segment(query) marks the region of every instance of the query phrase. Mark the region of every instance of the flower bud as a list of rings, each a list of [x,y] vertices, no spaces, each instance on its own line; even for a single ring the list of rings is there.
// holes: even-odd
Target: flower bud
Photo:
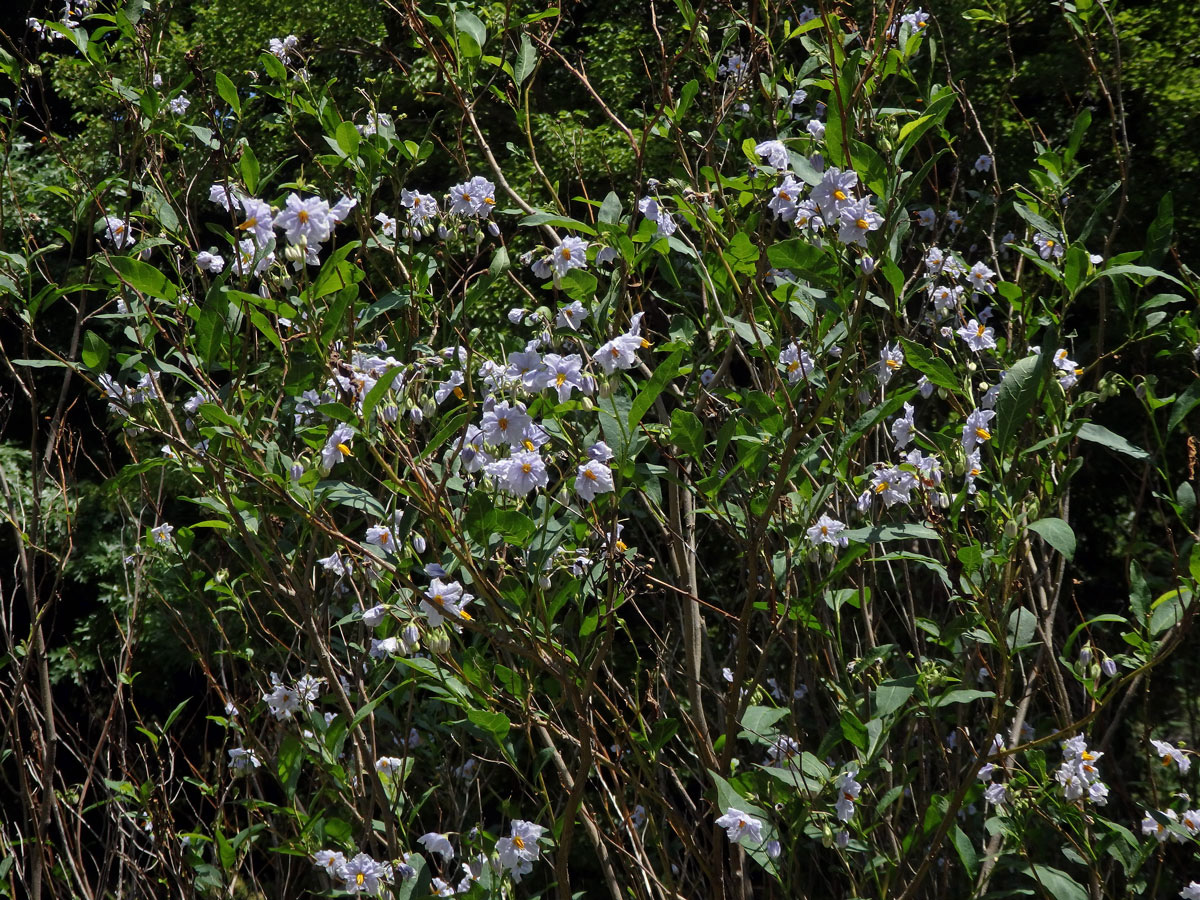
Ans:
[[[488,232],[494,237],[499,237],[500,233],[500,229],[497,223],[491,220],[488,224]]]
[[[1101,662],[1101,669],[1104,675],[1109,678],[1114,677],[1117,673],[1117,665],[1114,659],[1107,657]]]
[[[303,465],[299,462],[296,462],[291,466],[290,473],[292,481],[297,482],[300,480],[303,475],[305,470]]]

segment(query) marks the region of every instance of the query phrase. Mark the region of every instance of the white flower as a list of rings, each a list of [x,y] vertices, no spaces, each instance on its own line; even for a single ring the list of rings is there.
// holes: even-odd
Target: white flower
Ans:
[[[374,218],[380,225],[380,230],[383,235],[395,239],[397,236],[397,220],[381,211]]]
[[[196,263],[197,267],[204,271],[214,274],[218,274],[223,271],[225,264],[225,260],[221,255],[207,251],[200,251],[196,257]]]
[[[390,865],[376,861],[366,854],[361,853],[339,866],[336,871],[336,876],[343,881],[343,890],[353,893],[378,894],[383,881],[389,881],[392,877],[392,869]]]
[[[822,514],[814,525],[807,530],[807,536],[810,542],[815,545],[822,543],[846,548],[850,539],[840,536],[847,526],[842,522],[832,518],[826,514]]]
[[[167,523],[163,523],[151,529],[150,532],[155,544],[166,544],[172,541],[173,526]]]
[[[1180,775],[1187,774],[1191,766],[1191,760],[1187,752],[1176,747],[1166,742],[1151,739],[1151,743],[1156,753],[1160,758],[1162,764],[1165,768],[1173,763],[1177,766]]]
[[[320,850],[313,854],[312,859],[317,866],[324,869],[331,877],[335,875],[337,868],[346,862],[344,854],[340,851],[326,850]]]
[[[761,845],[763,841],[762,833],[763,823],[744,812],[732,806],[727,808],[725,814],[715,821],[718,826],[725,829],[729,840],[734,843],[748,843],[752,845]]]
[[[1192,881],[1181,889],[1179,896],[1185,900],[1200,900],[1200,882]]]
[[[456,370],[451,372],[447,380],[441,383],[436,390],[434,395],[435,401],[439,406],[452,394],[461,399],[463,395],[461,388],[465,383],[465,378],[464,373],[460,370]]]
[[[1052,257],[1055,259],[1061,259],[1064,254],[1064,249],[1063,245],[1052,237],[1043,233],[1037,233],[1034,237],[1033,242],[1040,256],[1044,260],[1048,260]]]
[[[826,127],[824,122],[815,118],[807,122],[806,129],[814,139],[819,141],[824,139]]]
[[[611,492],[615,489],[611,469],[603,463],[593,459],[578,467],[575,485],[575,490],[581,499],[587,502],[592,502],[597,494]]]
[[[598,348],[594,358],[606,374],[611,374],[617,369],[630,369],[637,365],[636,350],[650,345],[640,334],[640,324],[643,313],[637,313],[633,318],[629,332],[613,338]]]
[[[970,413],[963,427],[961,442],[965,452],[969,453],[978,445],[990,440],[991,434],[987,427],[996,414],[994,410],[984,409],[978,409]]]
[[[570,304],[559,308],[555,323],[557,327],[569,329],[573,331],[578,330],[579,326],[589,316],[589,310],[579,301],[574,301]]]
[[[105,238],[112,243],[115,249],[120,250],[133,245],[135,241],[130,225],[126,220],[113,216],[105,216]]]
[[[768,208],[774,212],[776,218],[781,218],[787,221],[795,221],[804,184],[788,174],[780,184],[773,189],[773,199],[768,202]]]
[[[548,474],[543,460],[536,450],[519,452],[506,459],[497,460],[486,465],[483,470],[496,481],[499,488],[517,496],[523,496],[538,488],[545,487],[548,483]]]
[[[283,230],[289,243],[295,245],[304,241],[309,246],[319,245],[329,238],[335,223],[328,202],[316,197],[304,199],[294,192],[289,194],[285,202],[285,209],[275,218],[274,225]]]
[[[1158,820],[1153,813],[1146,811],[1141,824],[1141,831],[1143,835],[1152,835],[1161,843],[1165,842],[1172,834],[1164,823]],[[1177,814],[1172,810],[1158,811],[1157,816],[1168,820],[1172,823],[1177,822]]]
[[[587,260],[586,255],[588,244],[580,238],[575,236],[568,236],[563,239],[551,253],[551,262],[554,278],[556,282],[569,271],[573,269],[586,267]]]
[[[905,402],[903,408],[905,413],[892,423],[891,432],[897,450],[902,450],[910,443],[915,429],[914,420],[915,409],[912,404]]]
[[[839,214],[839,240],[847,244],[857,244],[865,247],[867,233],[879,229],[885,220],[878,214],[871,205],[869,198],[863,198],[840,208]]]
[[[841,822],[848,822],[853,818],[855,810],[855,802],[860,795],[862,786],[855,779],[858,769],[856,765],[851,765],[846,772],[837,778],[836,787],[839,796],[836,805],[836,815]]]
[[[657,199],[646,195],[639,203],[639,211],[648,219],[655,222],[657,227],[656,236],[660,238],[672,235],[676,230],[676,225],[671,215],[660,206]]]
[[[975,319],[973,317],[968,323],[957,330],[957,334],[964,340],[972,351],[978,352],[988,349],[995,349],[996,345],[994,330],[990,327],[986,327]]]
[[[292,51],[294,51],[298,44],[298,38],[294,35],[289,35],[283,39],[273,38],[269,39],[269,52],[276,56],[285,64],[289,62],[292,56]]]
[[[917,212],[918,225],[925,228],[932,227],[936,218],[936,214],[931,206]]]
[[[798,345],[793,342],[780,354],[779,364],[784,368],[788,375],[789,383],[794,384],[809,377],[815,370],[815,363],[807,350],[800,349]]]
[[[853,171],[844,171],[832,166],[823,175],[821,183],[813,188],[812,197],[828,220],[839,220],[842,209],[854,203],[853,191],[858,182],[858,174]]]
[[[347,424],[341,422],[334,430],[327,440],[322,450],[321,457],[321,465],[324,470],[329,470],[336,464],[353,455],[349,446],[354,436],[354,429]]]
[[[362,612],[361,619],[365,625],[372,628],[378,626],[383,620],[387,612],[387,606],[384,604],[378,604]]]
[[[262,695],[262,699],[266,702],[272,715],[278,720],[290,720],[295,712],[301,709],[300,694],[293,688],[288,688],[280,683],[276,683],[274,690]]]
[[[978,173],[985,173],[991,171],[993,160],[991,156],[985,154],[981,154],[974,163],[974,171]]]
[[[393,554],[396,550],[396,542],[391,530],[387,525],[373,525],[368,528],[366,534],[366,542],[376,546],[389,555]]]
[[[439,853],[447,861],[451,860],[455,855],[455,851],[447,835],[443,833],[430,832],[423,835],[417,839],[417,842],[423,845],[429,853]]]
[[[434,578],[420,603],[420,610],[427,618],[431,626],[435,628],[441,625],[445,619],[470,621],[472,617],[463,608],[473,599],[473,595],[464,592],[462,585],[456,581],[444,581],[439,578]]]
[[[484,413],[480,425],[485,441],[494,446],[506,444],[512,447],[519,446],[522,442],[525,430],[532,422],[531,417],[526,413],[524,404],[511,405],[508,401],[500,401]]]
[[[1007,802],[1007,790],[1005,785],[1001,783],[993,783],[984,791],[984,798],[987,803],[994,805],[1001,805]]]
[[[189,107],[191,101],[182,90],[179,95],[173,98],[168,102],[168,106],[171,113],[178,116],[184,115]]]
[[[235,747],[228,750],[230,768],[237,773],[245,773],[261,766],[261,762],[253,749]]]
[[[410,210],[410,217],[412,224],[415,228],[421,228],[429,221],[438,215],[440,211],[436,199],[431,195],[404,189],[401,194],[402,205]]]
[[[494,184],[481,176],[476,176],[463,183],[450,187],[450,195],[453,202],[450,209],[451,214],[481,218],[487,218],[495,205]]]
[[[898,503],[909,502],[912,490],[916,488],[918,484],[917,480],[913,474],[897,467],[893,466],[877,469],[873,475],[871,490],[873,494],[879,497],[888,508]]]
[[[531,863],[539,858],[540,850],[538,843],[546,828],[524,820],[513,820],[510,835],[497,841],[495,847],[498,862],[502,869],[510,871],[515,881],[519,882],[521,876],[532,870]]]
[[[768,165],[778,170],[786,170],[789,165],[789,157],[785,146],[780,140],[769,140],[759,143],[755,148],[755,153],[766,161]]]
[[[376,772],[385,778],[391,778],[402,772],[404,763],[403,759],[396,757],[378,757],[374,764]]]
[[[904,365],[905,357],[899,343],[886,345],[880,352],[880,360],[878,364],[878,375],[881,386],[886,387],[895,373]]]
[[[978,262],[973,265],[968,273],[967,278],[971,285],[976,291],[991,294],[995,292],[995,286],[988,280],[996,274],[982,262]]]

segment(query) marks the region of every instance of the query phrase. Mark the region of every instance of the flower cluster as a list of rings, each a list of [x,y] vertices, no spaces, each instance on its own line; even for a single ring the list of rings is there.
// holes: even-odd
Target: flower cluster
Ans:
[[[1100,779],[1098,768],[1095,763],[1105,754],[1091,751],[1087,748],[1085,738],[1081,735],[1076,735],[1070,739],[1062,742],[1063,760],[1055,776],[1062,789],[1067,800],[1089,800],[1098,805],[1106,805],[1109,789]]]

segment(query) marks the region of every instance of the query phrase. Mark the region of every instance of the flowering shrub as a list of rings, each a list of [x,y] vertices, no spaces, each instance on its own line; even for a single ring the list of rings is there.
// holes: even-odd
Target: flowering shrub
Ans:
[[[194,895],[295,890],[409,897],[607,894],[611,896],[972,896],[1012,891],[1068,898],[1193,892],[1181,843],[1195,845],[1190,741],[1150,709],[1136,728],[1131,715],[1193,627],[1195,492],[1176,462],[1200,382],[1165,397],[1135,367],[1143,353],[1193,366],[1195,283],[1153,249],[1115,253],[1100,211],[1063,203],[1088,177],[1076,155],[1092,114],[1082,108],[1065,142],[1039,147],[1038,167],[1010,187],[980,131],[958,131],[970,103],[938,78],[933,19],[921,9],[855,23],[827,11],[726,19],[678,2],[672,27],[682,47],[661,55],[662,92],[627,122],[555,43],[550,13],[412,3],[398,11],[457,117],[425,129],[378,108],[344,109],[303,68],[309,50],[295,34],[273,39],[248,73],[197,72],[178,83],[114,75],[152,50],[156,17],[82,9],[79,21],[39,21],[40,41],[59,34],[139,135],[103,182],[76,185],[80,201],[57,246],[4,254],[6,302],[29,350],[9,363],[29,396],[55,367],[104,398],[127,525],[137,537],[123,564],[131,598],[163,609],[202,683],[158,723],[137,712],[135,611],[110,716],[79,778],[37,752],[57,719],[37,666],[46,662],[31,555],[18,562],[33,612],[9,675],[31,721],[9,759],[26,792],[27,831],[5,834],[12,893],[104,894],[171,883]],[[1168,572],[1131,561],[1129,602],[1098,612],[1074,588],[1080,474],[1100,459],[1129,468],[1115,491],[1155,496],[1137,527],[1171,549]],[[585,91],[638,161],[639,183],[570,196],[539,169],[527,106],[534,84],[554,78]],[[241,124],[267,116],[292,136],[295,159],[260,159]],[[502,104],[530,148],[503,150],[478,122],[482,104]],[[51,353],[46,310],[58,300],[73,304],[69,350]],[[1142,417],[1114,431],[1094,420],[1122,399]],[[5,483],[24,555],[43,553],[34,542]],[[518,183],[509,156],[543,176]]]

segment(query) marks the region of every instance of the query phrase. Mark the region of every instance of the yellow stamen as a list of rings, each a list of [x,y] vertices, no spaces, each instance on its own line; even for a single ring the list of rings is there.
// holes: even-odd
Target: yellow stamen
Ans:
[[[344,443],[340,443],[335,446],[343,455],[347,456],[351,456],[353,455],[349,447]]]
[[[525,843],[522,838],[518,835],[513,835],[512,840],[513,844],[519,849],[525,849]]]
[[[566,379],[566,374],[561,372],[556,375],[556,385],[561,386],[565,383]]]
[[[560,256],[565,260],[571,260],[571,251],[569,247],[563,246],[560,250]]]
[[[983,428],[976,428],[975,431],[977,438],[982,441],[986,441],[990,439],[990,432]]]
[[[527,463],[522,463],[521,468],[523,473],[528,474],[531,472],[531,464]]]
[[[253,217],[237,226],[237,230],[247,230],[253,228],[257,225],[257,217]]]
[[[597,478],[596,474],[590,469],[585,469],[583,473],[586,478],[590,480],[595,481]]]
[[[847,199],[847,195],[840,189],[836,189],[833,193],[834,198],[839,201],[844,201]]]
[[[298,211],[297,216],[298,221],[302,224],[307,224],[310,218],[309,214],[306,210],[302,209]]]
[[[460,400],[464,398],[464,394],[461,387],[454,387],[453,392],[454,396]]]
[[[861,229],[866,230],[869,228],[869,224],[864,218],[860,218],[856,220],[856,226]]]
[[[877,485],[875,489],[875,493],[879,494],[887,490],[890,486],[889,482],[884,481]]]

